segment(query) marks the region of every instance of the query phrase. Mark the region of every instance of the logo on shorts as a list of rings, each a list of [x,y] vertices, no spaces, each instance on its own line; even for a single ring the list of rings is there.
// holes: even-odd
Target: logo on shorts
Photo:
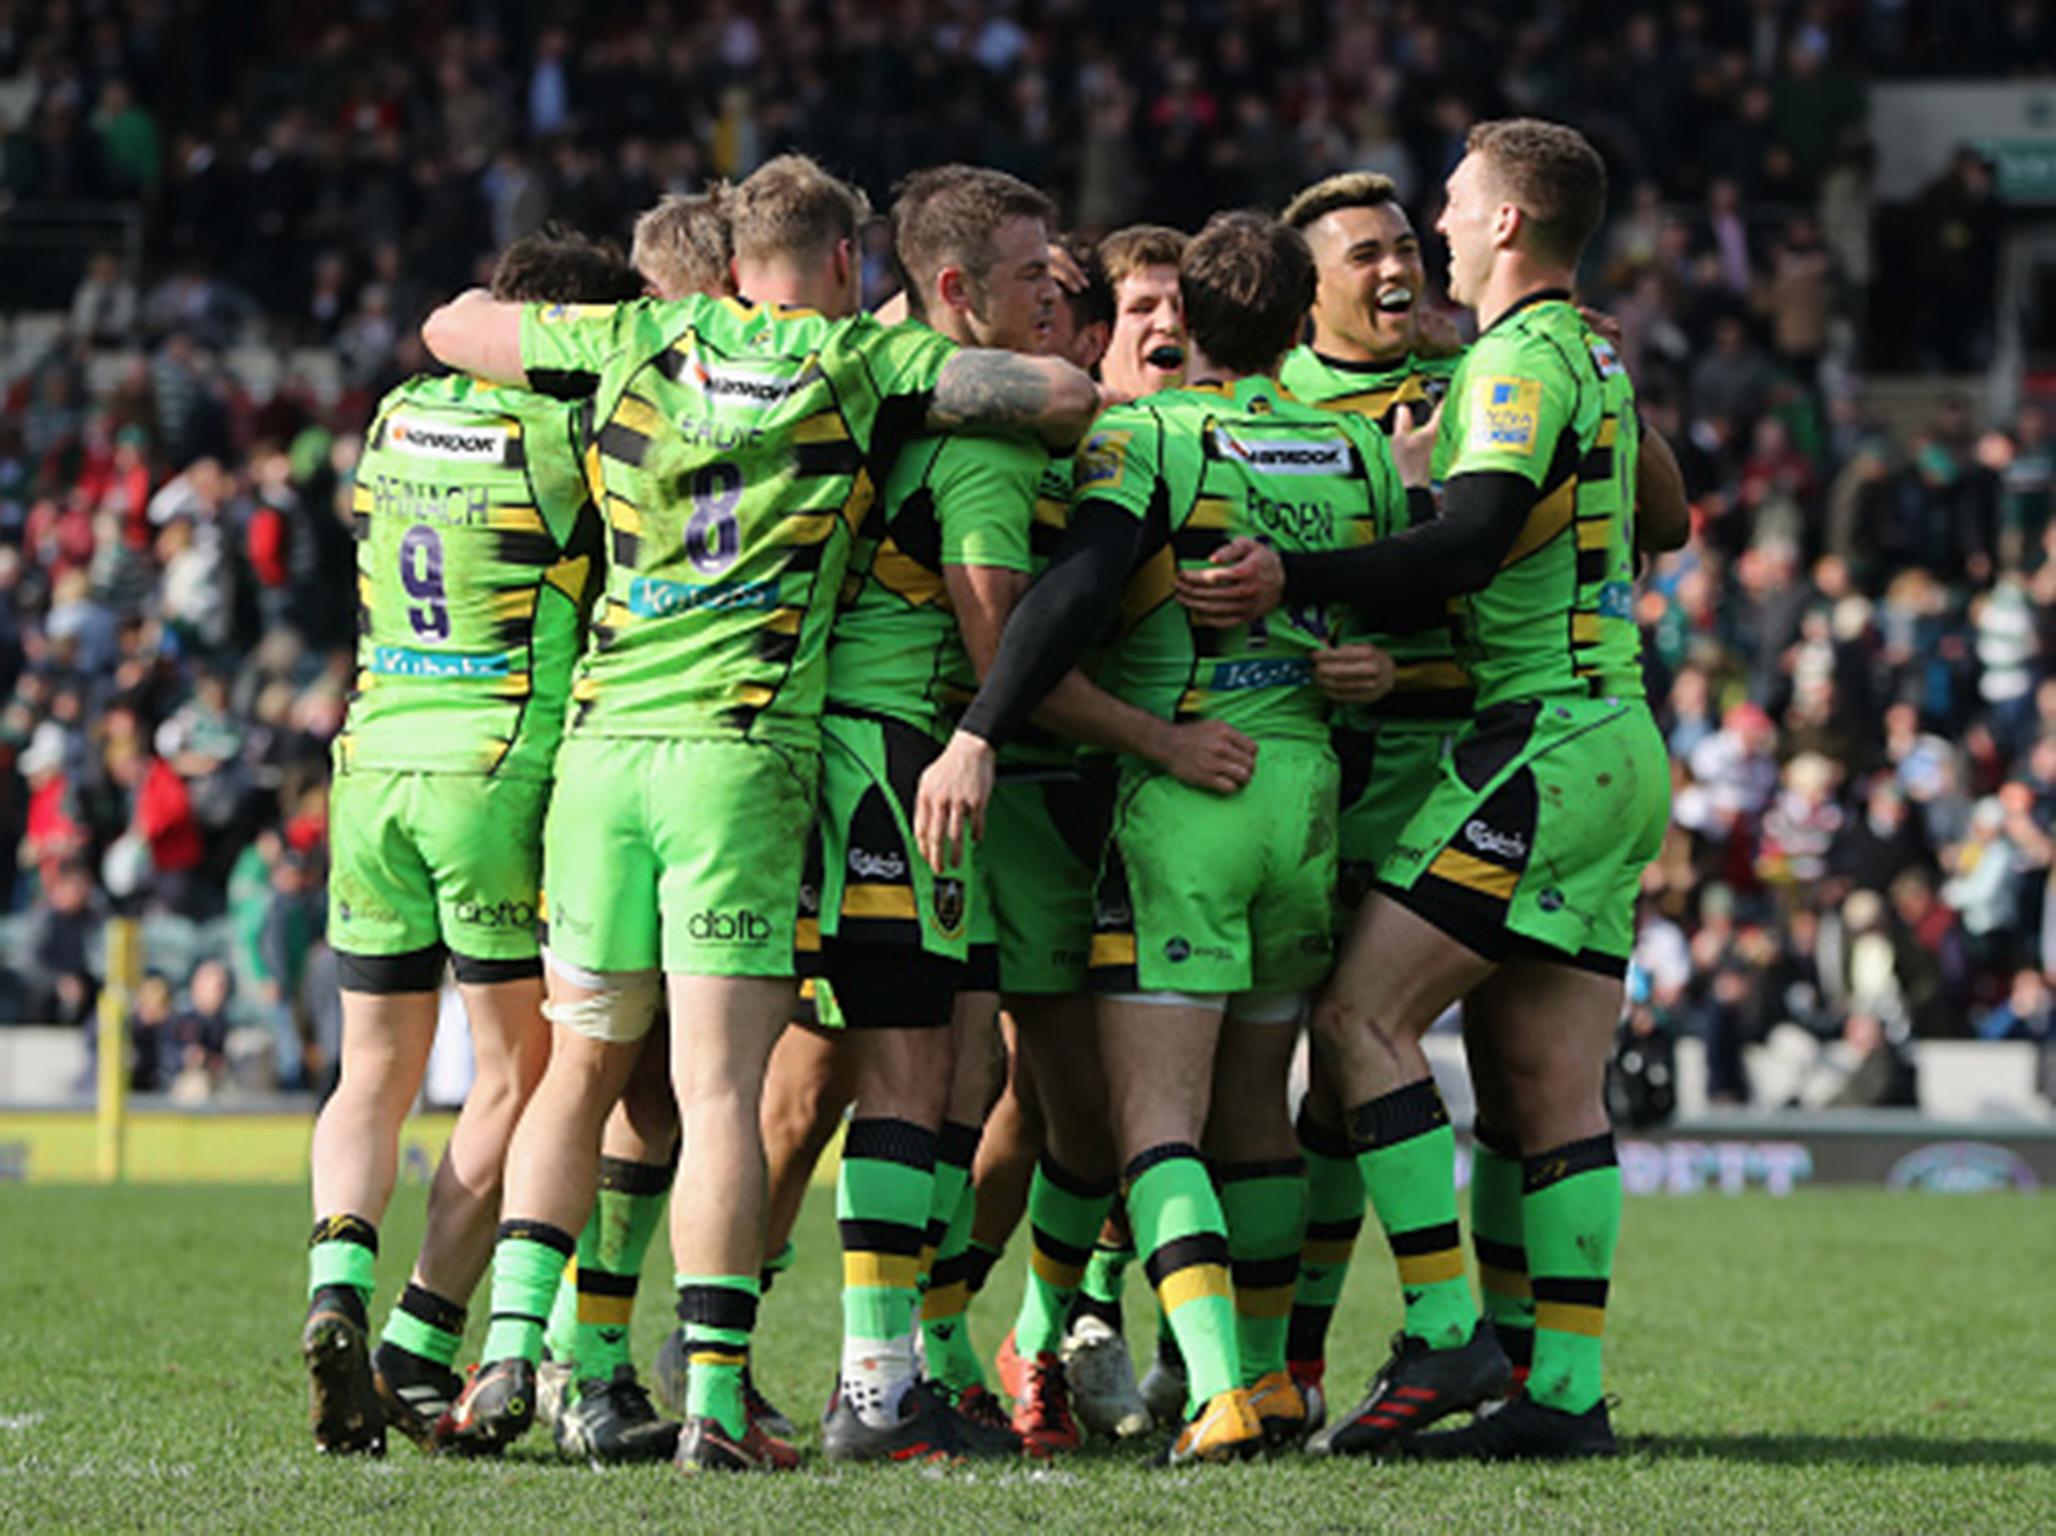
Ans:
[[[455,919],[459,924],[493,930],[534,928],[537,916],[535,905],[529,902],[504,900],[494,903],[483,903],[475,901],[460,902],[455,909]]]
[[[1562,910],[1566,903],[1565,895],[1558,888],[1550,887],[1543,890],[1538,894],[1537,904],[1543,912],[1552,914]]]
[[[1528,856],[1529,846],[1526,839],[1515,834],[1502,833],[1475,817],[1464,826],[1464,837],[1472,846],[1480,851],[1506,859],[1523,860]]]
[[[751,944],[766,942],[772,937],[773,926],[770,920],[748,908],[738,908],[730,912],[721,912],[710,909],[694,915],[687,921],[688,934],[695,941],[718,944]]]
[[[820,908],[820,894],[818,886],[808,881],[800,886],[798,898],[798,907],[801,915],[810,917],[818,916]]]
[[[877,853],[853,847],[848,851],[847,862],[851,873],[866,881],[902,882],[908,873],[906,859],[898,852]]]
[[[939,878],[934,882],[933,895],[934,914],[938,925],[946,933],[954,933],[961,928],[965,917],[966,897],[964,882],[953,878]]]
[[[1189,959],[1193,951],[1189,942],[1182,937],[1174,937],[1166,941],[1164,951],[1166,959],[1175,964],[1184,962]]]

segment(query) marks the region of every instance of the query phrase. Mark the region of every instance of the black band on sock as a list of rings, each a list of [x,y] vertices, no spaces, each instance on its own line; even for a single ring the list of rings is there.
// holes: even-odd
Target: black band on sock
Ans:
[[[1618,1165],[1614,1137],[1610,1132],[1567,1144],[1524,1159],[1524,1193],[1532,1193],[1583,1173]]]
[[[1387,1231],[1388,1245],[1395,1258],[1412,1257],[1447,1251],[1461,1247],[1461,1231],[1458,1222],[1450,1222],[1404,1231]]]
[[[1092,1255],[1092,1248],[1070,1244],[1053,1237],[1041,1227],[1031,1225],[1031,1239],[1034,1249],[1066,1268],[1082,1268],[1089,1263]]]
[[[1124,1181],[1131,1185],[1151,1169],[1162,1163],[1180,1158],[1203,1162],[1199,1149],[1193,1143],[1161,1143],[1140,1153],[1126,1167],[1123,1174]]]
[[[965,1251],[965,1278],[968,1290],[975,1295],[981,1291],[989,1278],[991,1272],[1003,1254],[999,1251],[974,1242]]]
[[[847,1128],[842,1157],[894,1162],[925,1172],[932,1172],[936,1161],[937,1138],[935,1133],[911,1122],[893,1118],[866,1118],[852,1121]]]
[[[1296,1138],[1306,1151],[1332,1159],[1345,1160],[1353,1158],[1355,1154],[1347,1135],[1342,1129],[1328,1126],[1313,1118],[1310,1101],[1302,1105],[1295,1127]]]
[[[1075,1198],[1085,1200],[1105,1198],[1113,1193],[1113,1183],[1097,1184],[1080,1177],[1060,1165],[1051,1154],[1046,1151],[1039,1158],[1038,1169],[1044,1179],[1054,1187]]]
[[[410,1281],[405,1288],[398,1304],[398,1309],[429,1326],[449,1333],[462,1335],[466,1325],[467,1312],[465,1308]]]
[[[1081,1290],[1074,1299],[1070,1316],[1074,1320],[1089,1316],[1101,1321],[1114,1333],[1123,1332],[1123,1317],[1121,1303],[1117,1300],[1104,1300],[1090,1296]]]
[[[1350,1141],[1360,1151],[1377,1150],[1436,1130],[1449,1122],[1447,1110],[1432,1078],[1424,1078],[1352,1108],[1348,1116]]]
[[[723,1286],[686,1285],[679,1287],[676,1312],[680,1322],[689,1328],[694,1325],[743,1332],[754,1330],[758,1309],[758,1298],[743,1291]]]
[[[904,1224],[874,1220],[840,1219],[837,1223],[841,1248],[845,1252],[868,1252],[907,1257],[919,1256],[925,1240],[925,1228]]]
[[[1265,1290],[1293,1286],[1299,1273],[1300,1257],[1297,1252],[1282,1257],[1233,1259],[1229,1268],[1237,1290]]]
[[[512,1239],[531,1241],[558,1251],[568,1260],[576,1253],[576,1237],[545,1222],[523,1219],[501,1221],[496,1234],[496,1242],[502,1242]]]
[[[1533,1298],[1538,1304],[1546,1302],[1604,1308],[1608,1300],[1609,1280],[1602,1278],[1532,1276],[1531,1283]]]
[[[1472,1137],[1475,1144],[1504,1159],[1511,1161],[1520,1161],[1521,1156],[1517,1140],[1500,1132],[1497,1128],[1488,1126],[1481,1118],[1473,1124]]]
[[[378,1251],[377,1230],[372,1223],[354,1215],[342,1214],[323,1218],[314,1223],[309,1241],[310,1248],[326,1242],[346,1242],[356,1244],[367,1249],[375,1256]]]
[[[1287,1159],[1233,1163],[1213,1162],[1209,1163],[1209,1171],[1216,1186],[1257,1179],[1301,1177],[1307,1172],[1303,1158],[1295,1156]]]
[[[938,1257],[930,1268],[929,1291],[935,1292],[967,1279],[968,1261],[966,1253]]]
[[[598,1188],[634,1196],[662,1195],[670,1189],[677,1162],[675,1157],[666,1164],[645,1163],[603,1155],[600,1160]]]
[[[576,1268],[576,1289],[579,1294],[633,1299],[638,1293],[640,1277],[638,1273],[615,1273],[581,1262]]]
[[[1361,1216],[1327,1221],[1309,1221],[1305,1229],[1304,1242],[1308,1244],[1319,1243],[1354,1242],[1360,1234],[1363,1223]]]
[[[1525,1250],[1522,1246],[1501,1242],[1474,1232],[1472,1239],[1473,1248],[1481,1264],[1495,1269],[1516,1273],[1525,1273],[1527,1266]]]
[[[981,1127],[946,1120],[937,1134],[935,1155],[938,1162],[968,1169],[974,1160],[981,1135]]]
[[[1149,1255],[1145,1263],[1145,1272],[1152,1287],[1159,1286],[1166,1277],[1184,1269],[1204,1265],[1213,1265],[1226,1268],[1231,1260],[1225,1235],[1214,1233],[1193,1233],[1161,1246]]]

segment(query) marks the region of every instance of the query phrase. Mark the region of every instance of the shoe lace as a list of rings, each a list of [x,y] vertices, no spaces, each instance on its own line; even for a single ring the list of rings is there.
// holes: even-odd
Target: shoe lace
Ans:
[[[1068,1433],[1073,1428],[1064,1377],[1060,1366],[1039,1361],[1031,1363],[1027,1382],[1032,1418],[1037,1427]]]

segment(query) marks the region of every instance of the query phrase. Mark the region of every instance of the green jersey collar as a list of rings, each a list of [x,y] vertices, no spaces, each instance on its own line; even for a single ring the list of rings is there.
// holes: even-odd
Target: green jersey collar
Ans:
[[[1515,315],[1526,308],[1545,302],[1556,301],[1570,302],[1571,298],[1570,289],[1549,287],[1535,290],[1522,296],[1511,305],[1485,329],[1482,335],[1498,328]]]

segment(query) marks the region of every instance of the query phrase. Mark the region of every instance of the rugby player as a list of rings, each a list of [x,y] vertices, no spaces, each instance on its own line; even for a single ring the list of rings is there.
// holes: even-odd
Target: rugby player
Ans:
[[[1621,1186],[1603,1100],[1603,1075],[1620,1009],[1639,875],[1659,845],[1668,816],[1668,759],[1645,700],[1632,607],[1639,427],[1631,385],[1609,341],[1586,322],[1569,298],[1577,260],[1605,210],[1604,164],[1580,134],[1555,124],[1514,119],[1473,128],[1438,227],[1451,245],[1451,297],[1477,311],[1482,333],[1452,380],[1436,443],[1445,496],[1439,519],[1370,548],[1314,558],[1241,543],[1220,552],[1221,570],[1186,576],[1180,594],[1205,622],[1241,624],[1275,604],[1348,600],[1373,617],[1433,599],[1461,599],[1463,653],[1477,691],[1477,714],[1452,745],[1447,772],[1404,827],[1363,906],[1315,1019],[1369,1194],[1400,1264],[1407,1326],[1361,1405],[1310,1443],[1316,1453],[1357,1453],[1397,1444],[1422,1455],[1495,1457],[1604,1455],[1616,1446],[1602,1393],[1601,1345]],[[1427,1423],[1503,1394],[1512,1370],[1494,1329],[1480,1328],[1457,1239],[1452,1133],[1419,1041],[1446,1007],[1467,997],[1494,1074],[1480,1085],[1481,1110],[1509,1133],[1523,1160],[1520,1224],[1535,1311],[1532,1363],[1523,1389],[1502,1407],[1458,1430],[1416,1434]]]
[[[532,1417],[544,1312],[592,1203],[603,1122],[634,1066],[668,981],[673,1080],[695,1174],[671,1202],[680,1314],[691,1362],[688,1414],[675,1457],[682,1470],[792,1467],[797,1455],[748,1419],[740,1382],[760,1288],[765,1183],[759,1121],[764,1065],[794,1006],[793,963],[803,862],[816,804],[826,636],[855,525],[904,442],[918,431],[978,427],[1035,431],[1060,444],[1076,439],[1100,403],[1096,385],[1068,363],[953,347],[936,333],[856,316],[862,198],[800,155],[770,160],[735,190],[729,211],[739,300],[648,301],[601,310],[502,305],[470,293],[431,314],[423,338],[435,356],[500,380],[594,401],[597,465],[610,548],[606,595],[576,681],[558,776],[581,787],[545,828],[553,1057],[511,1145],[484,1363],[450,1415],[454,1438],[486,1450],[522,1434]]]
[[[1295,404],[1273,377],[1314,296],[1313,262],[1299,233],[1253,213],[1219,216],[1185,251],[1180,286],[1191,343],[1187,385],[1103,416],[1078,463],[1069,528],[1048,572],[1017,613],[984,688],[920,788],[916,835],[936,868],[955,868],[966,829],[981,835],[996,751],[1110,619],[1121,623],[1099,671],[1105,686],[1164,717],[1236,721],[1261,745],[1248,783],[1237,795],[1206,794],[1132,759],[1124,760],[1100,880],[1090,963],[1114,1127],[1137,1242],[1188,1367],[1190,1414],[1166,1455],[1172,1463],[1234,1459],[1297,1431],[1305,1412],[1285,1368],[1285,1329],[1304,1222],[1304,1181],[1286,1108],[1286,1079],[1305,996],[1330,964],[1337,772],[1311,659],[1330,633],[1330,612],[1304,607],[1224,635],[1203,634],[1173,599],[1176,571],[1256,532],[1296,551],[1340,551],[1402,524],[1405,499],[1384,438],[1366,422]]]
[[[412,378],[380,402],[354,488],[360,606],[357,683],[334,752],[329,936],[338,954],[344,1023],[340,1081],[316,1124],[312,1152],[314,1227],[309,1259],[310,1306],[302,1338],[317,1445],[331,1452],[382,1452],[387,1421],[424,1445],[462,1384],[453,1371],[468,1299],[488,1261],[508,1137],[541,1072],[548,1043],[535,925],[544,808],[586,615],[599,526],[583,476],[572,408],[525,390],[495,388],[463,375]],[[426,1237],[373,1362],[365,1343],[378,1231],[396,1176],[399,1129],[425,1074],[445,964],[452,964],[474,1036],[475,1078],[431,1187]],[[498,260],[491,291],[503,302],[607,303],[634,295],[638,283],[614,250],[550,233],[519,239]]]
[[[545,1337],[547,1356],[539,1372],[538,1415],[551,1426],[560,1451],[600,1463],[663,1459],[675,1450],[676,1428],[657,1414],[630,1361],[628,1339],[644,1258],[666,1212],[678,1148],[678,1120],[668,1065],[668,1030],[650,1031],[643,1056],[605,1126],[595,1207],[578,1237],[577,1252],[560,1283]],[[732,255],[724,206],[725,185],[717,184],[702,194],[668,194],[634,223],[630,259],[650,295],[673,301],[694,293],[733,294]],[[745,1371],[744,1392],[754,1420],[773,1416]]]

